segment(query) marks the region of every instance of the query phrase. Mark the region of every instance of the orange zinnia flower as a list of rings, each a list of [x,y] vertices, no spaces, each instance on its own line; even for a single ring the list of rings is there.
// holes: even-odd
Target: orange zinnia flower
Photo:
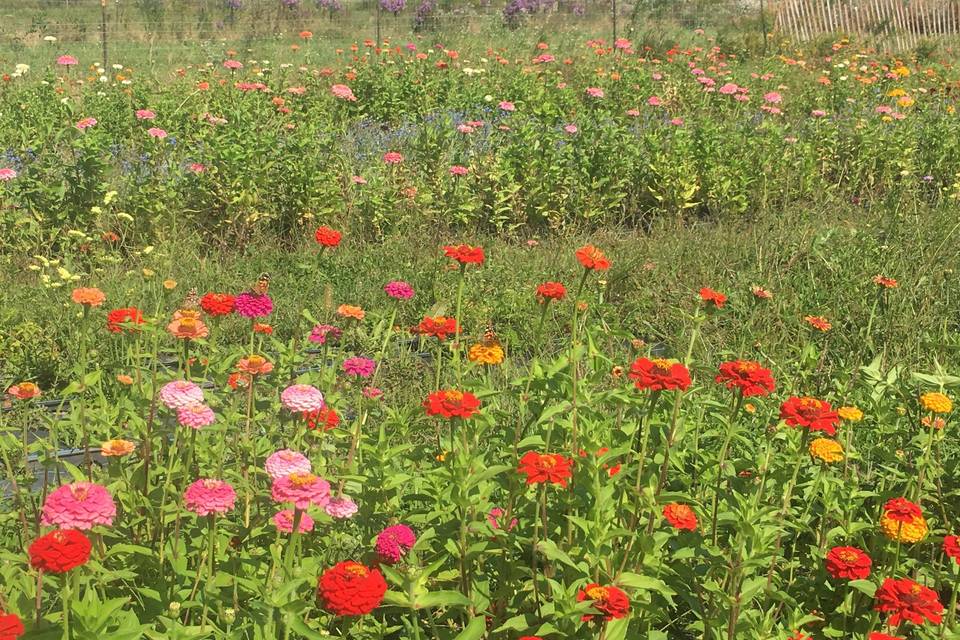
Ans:
[[[260,355],[250,355],[238,361],[237,370],[250,376],[267,374],[273,370],[273,364]]]
[[[73,290],[71,295],[72,299],[75,303],[91,307],[98,307],[102,305],[106,298],[104,293],[99,288],[91,288],[81,287]]]
[[[337,314],[343,318],[352,318],[361,321],[365,318],[365,312],[361,307],[344,304],[341,304],[337,309]]]
[[[31,399],[39,396],[41,392],[39,388],[35,383],[29,382],[22,382],[12,386],[8,389],[8,393],[12,396],[18,399],[23,400]]]
[[[573,460],[560,454],[542,453],[534,451],[529,451],[520,458],[518,472],[526,476],[526,485],[541,483],[558,484],[567,488],[567,480],[572,477]]]
[[[167,329],[173,336],[179,339],[190,340],[205,338],[209,336],[209,330],[203,321],[192,315],[179,312],[174,314],[174,319],[168,324]]]
[[[594,246],[588,244],[576,250],[575,256],[579,263],[587,270],[603,271],[608,270],[611,266],[610,262],[602,251]]]
[[[101,454],[106,457],[120,457],[125,456],[131,453],[135,450],[135,444],[129,441],[121,439],[112,439],[101,443]]]
[[[832,329],[832,325],[825,317],[819,316],[814,316],[805,316],[804,319],[810,326],[822,332],[826,332]]]

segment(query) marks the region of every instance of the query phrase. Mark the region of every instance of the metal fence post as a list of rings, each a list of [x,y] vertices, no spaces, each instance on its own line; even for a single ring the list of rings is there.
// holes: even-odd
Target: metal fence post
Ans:
[[[102,56],[102,65],[105,74],[108,74],[108,54],[107,31],[107,0],[100,0],[101,10],[101,34]]]

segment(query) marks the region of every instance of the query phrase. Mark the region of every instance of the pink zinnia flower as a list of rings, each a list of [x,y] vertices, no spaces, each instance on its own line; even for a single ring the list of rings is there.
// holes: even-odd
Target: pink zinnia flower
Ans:
[[[75,124],[75,127],[80,130],[84,130],[93,126],[97,125],[97,120],[91,117],[87,117],[82,119]]]
[[[163,386],[159,393],[160,402],[170,409],[179,409],[203,403],[204,399],[203,391],[199,386],[192,382],[183,380],[178,380],[167,383]]]
[[[578,131],[578,127],[574,124],[568,124],[563,127],[564,131],[568,134],[572,135],[577,133]]]
[[[826,116],[826,111],[817,109],[812,111],[811,112],[811,116],[817,118],[821,118]]]
[[[402,163],[404,157],[398,152],[391,151],[383,154],[383,160],[386,164],[390,165],[394,165]]]
[[[653,80],[658,81],[662,80],[663,77],[661,73],[656,73],[656,72],[651,75]]]
[[[195,174],[199,174],[205,172],[206,168],[204,164],[194,162],[189,165],[190,170]]]
[[[281,394],[281,400],[283,405],[293,413],[319,411],[325,407],[323,396],[321,392],[313,386],[306,384],[295,384],[286,388]]]
[[[70,55],[63,55],[57,58],[57,64],[63,66],[72,66],[78,64],[78,59]]]
[[[177,413],[178,421],[181,426],[187,426],[197,430],[209,425],[215,421],[215,415],[212,409],[208,406],[204,404],[195,404],[190,406],[178,408]]]
[[[516,109],[515,105],[511,102],[507,101],[502,101],[497,104],[500,110],[507,112],[514,112]]]
[[[362,357],[351,357],[343,361],[342,368],[346,374],[364,378],[370,377],[374,372],[376,365],[375,361],[371,359]]]
[[[388,564],[394,564],[400,561],[405,554],[416,544],[416,534],[407,525],[397,524],[386,528],[376,537],[375,550],[380,560]]]
[[[113,499],[107,489],[101,485],[87,482],[75,482],[57,488],[47,496],[42,509],[41,524],[45,526],[56,526],[87,531],[97,525],[111,526],[116,515],[116,506]]]
[[[286,92],[290,94],[300,96],[306,94],[306,87],[302,86],[296,86],[292,87],[286,88]]]
[[[596,87],[588,87],[586,90],[586,94],[590,97],[598,99],[603,98],[605,95],[603,89]]]
[[[493,529],[498,530],[502,528],[500,519],[505,515],[506,511],[499,507],[493,507],[487,515],[487,519],[490,525]],[[518,523],[517,518],[512,518],[506,529],[507,531],[511,531]]]
[[[157,116],[153,111],[146,109],[140,109],[135,112],[135,115],[138,120],[152,120]]]
[[[360,185],[366,185],[367,181],[363,177],[358,175],[355,175],[351,177],[351,181],[353,184]]]
[[[767,102],[773,104],[779,104],[782,100],[782,96],[777,92],[769,92],[763,95],[763,99]]]
[[[650,106],[657,107],[662,105],[662,101],[659,97],[654,95],[647,99],[647,104]]]
[[[357,99],[349,86],[341,84],[336,84],[331,87],[331,93],[336,97],[342,100],[351,101],[357,101]]]
[[[223,62],[223,66],[228,69],[233,70],[238,70],[243,68],[243,64],[237,60],[229,59]]]
[[[457,126],[457,132],[464,134],[469,134],[475,131],[474,127],[467,124],[461,124]]]
[[[633,46],[630,40],[623,38],[617,38],[614,43],[614,46],[616,49],[623,50],[629,49]]]
[[[681,118],[674,118],[670,120],[670,124],[674,126],[681,126],[684,124],[684,120]]]
[[[17,177],[18,175],[17,171],[12,168],[6,167],[0,169],[0,181],[8,181],[13,179]]]
[[[312,469],[312,465],[309,459],[301,453],[288,449],[284,449],[271,454],[267,459],[265,463],[265,469],[269,476],[274,480],[281,478],[296,472],[309,473]]]
[[[150,127],[147,132],[149,136],[158,139],[163,139],[167,137],[167,132],[163,129],[155,127]]]
[[[383,393],[382,389],[368,386],[364,388],[362,392],[364,397],[372,400],[376,400],[382,397]]]
[[[310,473],[300,472],[295,472],[289,475],[274,480],[271,491],[273,500],[280,503],[292,503],[298,509],[305,509],[312,505],[324,508],[329,501],[330,486],[327,481]]]
[[[718,92],[724,95],[733,95],[737,93],[739,89],[738,85],[731,83],[726,83],[719,88]]]
[[[630,116],[631,117],[637,117],[640,115],[640,111],[637,109],[630,109],[626,111],[626,115]]]
[[[358,506],[352,499],[344,495],[339,497],[330,499],[329,503],[324,508],[326,513],[333,518],[338,519],[349,519],[358,512]]]
[[[259,294],[252,292],[244,292],[235,297],[235,311],[238,315],[248,318],[256,318],[269,316],[272,312],[273,308],[273,303],[271,297],[267,294]]]
[[[292,533],[294,520],[294,510],[282,510],[274,515],[273,521],[278,531],[285,533]],[[314,527],[314,521],[306,512],[301,512],[301,517],[298,528],[299,533],[306,533],[312,531]]]
[[[384,286],[384,291],[392,298],[400,300],[407,300],[413,298],[415,294],[413,287],[408,283],[404,281],[391,281]]]
[[[323,324],[313,326],[308,341],[318,344],[325,344],[328,339],[335,340],[339,338],[342,333],[341,329],[331,325]]]
[[[188,487],[184,494],[184,502],[187,509],[201,516],[206,516],[212,514],[222,514],[233,509],[236,501],[236,492],[230,484],[222,480],[205,478],[197,480]]]
[[[459,165],[454,165],[449,168],[449,174],[456,176],[466,176],[469,172],[469,168]]]

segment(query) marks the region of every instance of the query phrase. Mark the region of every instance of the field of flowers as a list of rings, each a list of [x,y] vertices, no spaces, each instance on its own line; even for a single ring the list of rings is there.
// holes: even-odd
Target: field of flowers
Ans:
[[[954,429],[960,361],[956,198],[960,193],[955,70],[947,63],[883,57],[838,41],[830,54],[741,60],[694,33],[690,45],[657,52],[626,41],[466,52],[418,42],[324,52],[305,31],[271,62],[233,51],[167,71],[96,68],[60,50],[45,65],[13,66],[0,82],[0,366],[0,639],[148,639],[685,640],[960,639],[960,490]]]

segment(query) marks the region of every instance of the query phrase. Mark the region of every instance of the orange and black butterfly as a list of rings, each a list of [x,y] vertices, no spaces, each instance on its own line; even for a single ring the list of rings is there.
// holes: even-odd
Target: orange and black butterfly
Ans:
[[[484,346],[489,348],[490,347],[497,346],[502,347],[501,342],[491,323],[488,324],[482,335],[481,341]]]
[[[258,295],[265,295],[268,293],[270,282],[270,275],[266,272],[262,272],[259,276],[252,288],[252,292]]]
[[[195,310],[199,308],[200,304],[200,299],[197,288],[193,287],[189,291],[183,303],[182,308],[189,310]]]

